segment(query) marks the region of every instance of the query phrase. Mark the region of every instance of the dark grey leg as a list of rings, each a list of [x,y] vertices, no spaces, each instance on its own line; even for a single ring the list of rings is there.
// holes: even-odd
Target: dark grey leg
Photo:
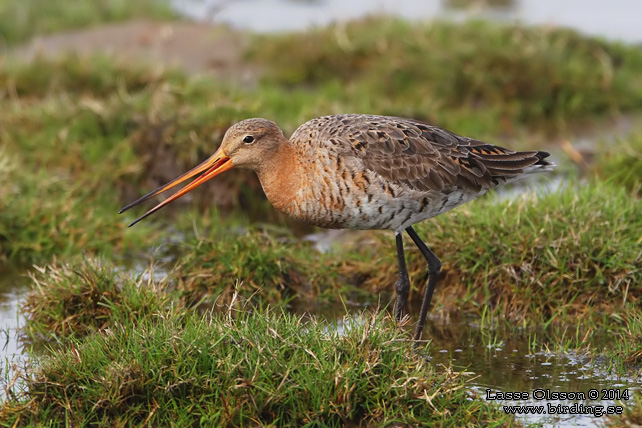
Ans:
[[[426,245],[411,226],[405,229],[421,252],[428,264],[428,269],[429,277],[421,307],[420,313],[414,336],[414,340],[416,341],[420,340],[425,323],[426,317],[429,309],[432,296],[436,286],[441,267],[441,262],[436,256]]]
[[[409,277],[405,260],[403,245],[403,238],[402,233],[395,233],[397,254],[398,260],[398,266],[399,270],[398,275],[398,279],[395,284],[396,295],[397,295],[395,303],[394,312],[397,322],[401,321],[403,310],[406,304],[410,286]]]

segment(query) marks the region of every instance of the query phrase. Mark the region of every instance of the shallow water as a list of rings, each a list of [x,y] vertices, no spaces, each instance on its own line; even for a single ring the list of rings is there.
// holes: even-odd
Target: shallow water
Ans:
[[[528,400],[492,400],[502,406],[541,406],[542,414],[521,415],[520,419],[526,422],[566,427],[575,426],[594,426],[604,421],[605,417],[592,414],[599,414],[600,405],[605,413],[608,407],[617,405],[613,398],[627,394],[631,400],[634,392],[638,395],[642,388],[642,379],[618,376],[610,373],[607,360],[600,358],[592,360],[590,356],[573,353],[532,352],[528,345],[528,337],[505,337],[503,341],[490,345],[488,338],[484,338],[477,326],[463,322],[432,328],[431,361],[435,364],[451,365],[456,370],[474,373],[475,378],[471,383],[482,399],[497,397],[497,393],[515,392],[528,393]],[[590,342],[597,349],[602,349],[614,340],[608,333],[591,337]],[[568,400],[546,399],[547,395],[552,398],[554,393],[583,393],[586,399]],[[577,403],[575,408],[580,414],[565,414],[559,405],[571,407]],[[589,399],[593,394],[597,394],[597,399]],[[563,413],[555,414],[556,410]]]
[[[17,339],[17,331],[24,321],[18,314],[19,299],[27,290],[27,285],[29,280],[26,276],[25,269],[6,269],[0,270],[0,360],[19,358],[23,355]]]
[[[603,423],[609,406],[621,405],[615,400],[618,396],[624,402],[642,391],[642,379],[612,374],[609,369],[609,362],[599,356],[593,360],[591,356],[579,354],[573,351],[556,353],[530,350],[528,343],[528,334],[519,336],[499,334],[489,339],[488,330],[482,331],[477,323],[462,321],[445,324],[428,319],[423,337],[431,339],[428,358],[433,364],[452,368],[456,371],[468,373],[469,383],[480,399],[494,402],[508,412],[508,407],[526,409],[529,405],[538,414],[523,414],[517,416],[522,422],[560,427],[597,426]],[[595,335],[589,340],[597,350],[607,346],[614,340],[608,334]],[[336,328],[340,335],[360,318],[347,317],[336,321]],[[516,392],[529,394],[527,399],[509,400],[497,400],[498,394]],[[576,394],[576,399],[559,399],[562,394]]]
[[[642,390],[642,379],[619,377],[609,374],[607,361],[592,361],[590,357],[573,353],[562,353],[532,352],[528,345],[528,335],[516,336],[482,330],[476,322],[459,321],[446,324],[428,319],[424,337],[431,339],[429,359],[435,365],[452,366],[454,370],[470,373],[470,384],[482,400],[509,391],[529,393],[529,400],[507,401],[496,401],[500,406],[543,406],[544,414],[534,415],[523,415],[519,418],[526,422],[566,427],[596,425],[605,418],[589,414],[557,415],[547,414],[549,406],[581,404],[585,406],[615,406],[615,400],[533,400],[533,394],[543,394],[547,392],[584,393],[588,397],[589,391],[610,391],[621,394],[627,391],[630,396]],[[0,356],[3,361],[18,362],[25,358],[17,333],[24,320],[17,315],[19,300],[27,292],[29,279],[20,271],[2,272],[0,283],[0,318],[3,332]],[[333,328],[340,333],[348,328],[354,318],[345,318],[345,313],[357,313],[367,307],[359,302],[347,301],[343,307],[316,307],[313,312],[330,321]],[[124,264],[116,269],[135,275],[153,276],[156,281],[167,275],[167,270],[158,266],[169,265],[168,255],[156,252],[153,257],[158,264],[150,274],[146,262],[120,261]],[[599,337],[594,336],[590,343],[600,350],[614,339],[606,333]],[[391,293],[382,293],[380,301],[383,307],[392,297]],[[299,308],[299,311],[308,311],[312,308]]]
[[[516,0],[494,1],[471,0],[465,1],[441,0],[319,0],[313,1],[261,0],[228,1],[224,0],[171,0],[178,11],[194,19],[228,24],[236,28],[261,32],[294,31],[362,17],[371,14],[390,14],[413,20],[449,19],[453,20],[482,19],[504,22],[519,22],[527,24],[571,27],[584,33],[634,43],[642,43],[642,28],[639,17],[642,10],[642,3],[637,0],[612,0],[607,2],[600,0]],[[454,7],[465,2],[467,7]],[[484,6],[489,4],[498,4],[501,6]]]
[[[22,346],[19,337],[19,329],[24,323],[24,319],[20,316],[18,311],[20,299],[28,290],[28,280],[25,269],[8,269],[4,268],[0,270],[0,379],[7,375],[6,370],[13,364],[19,364],[26,358],[25,351]],[[4,390],[0,388],[0,401],[4,395]]]
[[[196,19],[206,19],[258,32],[292,31],[360,17],[374,13],[388,13],[415,20],[442,18],[457,20],[479,18],[505,22],[521,21],[528,24],[568,26],[586,33],[634,43],[642,43],[642,26],[639,19],[642,3],[635,0],[613,0],[609,2],[594,0],[520,0],[506,1],[507,7],[458,9],[449,6],[453,1],[387,0],[367,1],[318,0],[313,1],[259,0],[230,1],[220,0],[172,0],[177,9]],[[595,362],[582,355],[530,352],[527,338],[506,337],[499,344],[489,347],[477,325],[461,322],[446,326],[430,323],[424,336],[433,338],[430,359],[435,364],[452,365],[457,370],[475,373],[471,383],[482,398],[501,392],[516,391],[529,393],[529,400],[498,402],[502,405],[526,405],[543,406],[548,411],[548,405],[572,405],[575,401],[536,400],[531,397],[536,390],[564,392],[615,391],[641,391],[641,379],[621,378],[610,374],[605,361]],[[18,330],[24,321],[18,314],[19,301],[28,290],[29,281],[23,268],[0,270],[0,362],[18,362],[25,358],[18,336]],[[544,414],[521,417],[526,421],[565,426],[596,425],[605,419],[587,414],[557,416]],[[123,269],[134,274],[145,272],[145,267],[138,262],[128,265],[121,259]],[[334,240],[324,241],[325,234],[311,239],[326,252]],[[579,400],[584,405],[614,405],[614,400]],[[500,193],[500,197],[513,197],[523,190],[519,187]],[[341,319],[346,307],[332,308],[332,319]],[[555,179],[546,184],[553,190],[565,183]],[[347,309],[358,310],[359,302],[347,302]],[[166,271],[157,269],[153,274],[156,280],[165,275]],[[609,337],[605,335],[595,343],[608,345]],[[156,256],[164,260],[165,255]]]

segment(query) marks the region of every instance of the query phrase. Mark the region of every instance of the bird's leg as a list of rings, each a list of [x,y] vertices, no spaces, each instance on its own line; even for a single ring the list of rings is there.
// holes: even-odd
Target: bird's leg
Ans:
[[[416,341],[420,340],[425,323],[426,317],[429,309],[432,296],[436,286],[441,267],[441,262],[437,257],[427,246],[416,233],[414,229],[411,226],[405,229],[421,252],[428,264],[428,269],[429,277],[421,307],[418,323],[415,330],[414,339]]]
[[[406,304],[410,286],[409,277],[405,260],[403,245],[403,237],[402,232],[395,232],[397,254],[399,271],[398,274],[398,278],[395,284],[396,295],[397,295],[394,308],[394,312],[397,322],[401,321],[403,310]]]

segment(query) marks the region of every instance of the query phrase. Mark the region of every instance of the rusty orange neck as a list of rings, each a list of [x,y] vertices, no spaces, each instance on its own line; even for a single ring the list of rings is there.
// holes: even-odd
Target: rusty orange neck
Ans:
[[[297,203],[300,198],[299,191],[302,185],[301,164],[297,153],[289,142],[281,143],[270,159],[263,163],[256,171],[264,191],[268,199],[273,206],[280,211],[286,214],[296,217]]]

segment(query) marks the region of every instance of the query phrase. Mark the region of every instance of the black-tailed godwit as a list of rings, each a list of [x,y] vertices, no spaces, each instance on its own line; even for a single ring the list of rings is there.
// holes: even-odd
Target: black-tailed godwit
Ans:
[[[396,319],[401,320],[410,285],[404,254],[402,234],[405,230],[427,260],[429,276],[414,336],[415,341],[420,340],[426,317],[441,268],[441,262],[416,233],[412,225],[450,210],[496,187],[532,173],[552,170],[554,164],[546,160],[548,153],[539,151],[517,152],[452,133],[435,126],[411,119],[371,115],[345,114],[317,118],[302,124],[288,140],[274,122],[258,118],[241,121],[228,129],[218,150],[206,161],[172,181],[123,208],[121,213],[197,175],[196,179],[133,222],[131,226],[213,177],[234,167],[250,168],[257,173],[267,198],[276,209],[295,219],[325,228],[344,229],[385,229],[395,231],[399,273],[395,286],[397,296],[394,309]]]

